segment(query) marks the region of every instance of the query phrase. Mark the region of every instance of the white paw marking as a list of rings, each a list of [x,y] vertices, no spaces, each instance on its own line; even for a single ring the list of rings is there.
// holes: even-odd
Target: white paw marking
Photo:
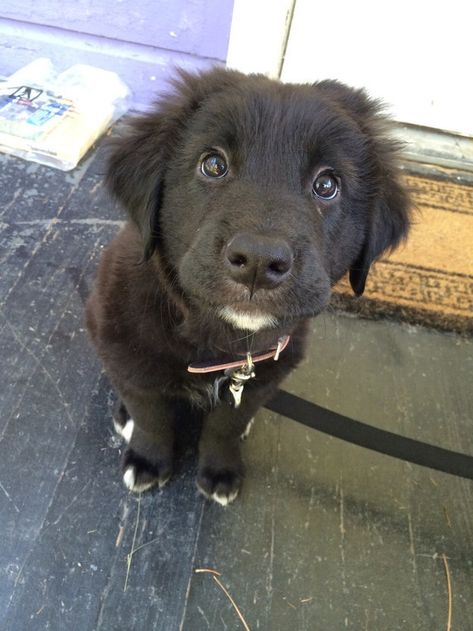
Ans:
[[[123,481],[125,485],[130,491],[137,492],[141,492],[145,491],[149,489],[155,485],[157,481],[153,481],[145,483],[140,484],[136,483],[136,470],[134,466],[129,466],[126,470],[123,476]]]
[[[200,493],[202,493],[207,499],[212,500],[216,502],[222,506],[227,506],[235,500],[239,493],[239,489],[229,494],[224,494],[220,493],[220,494],[216,492],[210,495],[197,483],[197,487]]]
[[[130,490],[134,490],[135,483],[136,479],[136,472],[134,467],[128,467],[125,472],[123,476],[123,481],[126,487]]]
[[[214,493],[212,494],[210,499],[211,499],[223,506],[226,506],[234,501],[238,495],[238,490],[237,490],[232,493],[228,495],[226,494],[222,494]]]
[[[114,429],[117,434],[121,436],[122,434],[123,426],[119,423],[113,418],[113,423]]]
[[[242,440],[246,440],[248,437],[250,433],[254,422],[254,418],[251,418],[246,427],[244,431],[241,435],[240,437]]]
[[[226,306],[220,308],[218,311],[218,315],[224,320],[236,328],[251,331],[257,331],[263,328],[273,328],[277,323],[277,319],[273,316],[269,314],[259,313],[241,312],[237,311],[230,307]]]
[[[126,423],[122,431],[122,435],[126,442],[130,443],[134,429],[134,421],[130,418]]]
[[[129,419],[124,426],[120,424],[114,419],[113,420],[114,428],[117,434],[123,437],[128,444],[131,440],[134,429],[134,423],[133,419]]]

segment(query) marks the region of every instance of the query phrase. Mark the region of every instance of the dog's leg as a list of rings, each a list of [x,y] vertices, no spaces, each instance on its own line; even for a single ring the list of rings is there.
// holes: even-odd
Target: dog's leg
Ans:
[[[246,387],[241,404],[237,409],[223,402],[211,411],[205,420],[199,444],[199,464],[197,482],[198,489],[208,498],[213,500],[224,506],[232,502],[237,496],[244,477],[244,469],[240,450],[241,438],[247,431],[253,417],[258,409],[271,395],[275,388],[271,387],[252,389]]]
[[[155,396],[144,398],[127,397],[116,409],[114,416],[114,424],[122,429],[118,432],[125,438],[128,445],[124,452],[122,463],[123,480],[126,487],[135,492],[141,492],[157,485],[161,488],[170,478],[172,471],[172,467],[174,444],[174,408],[169,402]]]

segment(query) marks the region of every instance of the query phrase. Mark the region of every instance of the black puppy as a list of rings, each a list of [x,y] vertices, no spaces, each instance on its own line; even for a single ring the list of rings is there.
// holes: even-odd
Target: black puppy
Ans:
[[[175,434],[175,403],[184,397],[206,413],[199,445],[198,487],[205,495],[224,505],[235,499],[244,477],[239,441],[259,407],[271,397],[278,384],[302,358],[308,319],[328,305],[332,285],[348,271],[354,292],[361,295],[371,263],[405,236],[409,225],[408,198],[398,179],[395,143],[386,137],[386,124],[378,103],[338,82],[325,81],[312,85],[292,85],[220,69],[197,75],[181,73],[172,94],[163,98],[154,112],[135,118],[125,136],[117,141],[109,165],[109,184],[131,218],[103,255],[95,288],[86,306],[89,333],[122,402],[115,417],[117,428],[129,443],[123,461],[124,483],[135,492],[166,482],[171,475]]]

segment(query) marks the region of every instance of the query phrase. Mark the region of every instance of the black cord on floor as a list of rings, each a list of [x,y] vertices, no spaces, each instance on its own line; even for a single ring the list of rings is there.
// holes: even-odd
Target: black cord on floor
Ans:
[[[473,457],[409,438],[371,426],[344,416],[282,390],[278,390],[275,396],[265,407],[272,411],[292,419],[314,429],[357,445],[400,459],[419,465],[468,479],[473,479]]]

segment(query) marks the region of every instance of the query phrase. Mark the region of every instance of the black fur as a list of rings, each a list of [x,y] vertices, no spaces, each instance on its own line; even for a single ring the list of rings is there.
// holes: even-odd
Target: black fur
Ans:
[[[395,247],[406,234],[409,226],[408,197],[398,179],[396,161],[397,147],[386,135],[386,123],[379,104],[364,93],[329,80],[313,85],[286,85],[263,77],[218,69],[199,75],[181,74],[171,95],[164,97],[153,112],[133,119],[127,133],[117,141],[109,164],[108,181],[112,191],[128,210],[130,220],[104,253],[94,291],[87,304],[87,321],[91,337],[107,371],[136,427],[124,461],[125,468],[133,462],[137,480],[164,482],[171,472],[175,437],[175,402],[185,397],[206,413],[199,445],[198,488],[222,502],[233,499],[244,477],[239,440],[248,422],[302,356],[308,320],[327,306],[332,285],[348,271],[354,292],[361,295],[371,263],[385,251]],[[256,366],[256,377],[246,385],[241,406],[237,409],[210,396],[215,375],[192,375],[186,371],[188,363],[203,360],[218,362],[223,358],[270,348],[282,334],[291,334],[291,342],[278,361],[266,361]],[[264,314],[273,320],[252,334],[224,321],[219,311],[223,307],[256,316]],[[339,185],[339,192],[331,201],[318,198],[311,191],[316,174],[329,168]],[[205,177],[200,167],[203,154],[217,150],[228,160],[228,173],[222,178]]]

